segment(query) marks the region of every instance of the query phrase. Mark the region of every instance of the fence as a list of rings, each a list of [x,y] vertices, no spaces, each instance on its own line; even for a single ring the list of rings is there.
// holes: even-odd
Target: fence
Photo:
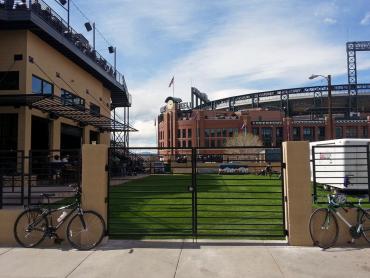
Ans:
[[[50,198],[51,202],[62,202],[66,201],[73,196],[73,189],[70,185],[80,185],[81,173],[81,155],[80,150],[34,150],[29,152],[29,156],[25,156],[23,151],[0,151],[1,156],[0,161],[0,208],[7,206],[36,205],[43,202],[41,193],[53,194]]]
[[[281,149],[268,149],[261,147],[231,147],[229,148],[133,148],[127,149],[111,148],[109,154],[108,217],[108,230],[111,238],[140,238],[148,236],[180,237],[184,236],[195,237],[231,237],[280,239],[285,237]]]
[[[311,178],[313,185],[313,201],[318,204],[327,203],[327,195],[333,193],[338,193],[345,194],[349,203],[358,202],[358,198],[362,198],[364,202],[370,204],[370,158],[369,153],[370,149],[370,145],[363,143],[348,145],[315,145],[311,146]]]

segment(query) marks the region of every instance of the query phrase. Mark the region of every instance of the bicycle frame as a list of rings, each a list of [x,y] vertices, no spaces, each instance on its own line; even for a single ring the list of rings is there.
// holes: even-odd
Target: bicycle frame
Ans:
[[[355,225],[353,225],[349,222],[347,220],[338,210],[338,208],[341,208],[345,210],[346,212],[345,206],[343,205],[337,205],[330,202],[329,205],[328,210],[332,211],[335,215],[337,215],[340,220],[350,229],[353,227],[357,227],[357,233],[360,234],[362,230],[363,223],[361,223],[361,219],[364,214],[368,214],[367,213],[364,209],[359,206],[356,206],[352,204],[348,207],[351,208],[356,208],[357,212],[357,220]],[[327,221],[326,219],[325,223]]]
[[[48,221],[48,229],[51,229],[55,231],[58,230],[63,223],[73,214],[77,211],[77,214],[82,215],[83,213],[80,202],[80,192],[77,192],[75,197],[75,201],[72,203],[58,208],[52,209],[50,207],[50,203],[48,198],[48,201],[47,208],[43,208],[42,211],[41,215],[38,221],[33,221],[28,227],[33,229],[42,221],[43,217],[46,217],[53,214],[55,212],[67,210],[70,210],[64,218],[54,226],[51,220],[50,224]],[[83,217],[80,217],[81,220],[84,228],[86,228],[86,225],[84,220]]]

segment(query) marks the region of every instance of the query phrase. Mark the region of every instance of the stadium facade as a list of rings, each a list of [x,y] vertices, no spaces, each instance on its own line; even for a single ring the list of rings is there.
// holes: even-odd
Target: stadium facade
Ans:
[[[333,138],[329,138],[328,103],[328,86],[318,86],[284,89],[234,96],[216,100],[209,100],[207,94],[201,92],[196,88],[191,88],[191,102],[182,102],[180,98],[168,97],[165,101],[166,105],[161,108],[158,118],[158,146],[163,148],[172,147],[223,147],[228,139],[237,134],[251,133],[259,136],[265,147],[279,147],[283,141],[302,140],[315,141],[328,139],[349,138],[369,138],[370,126],[370,84],[357,84],[356,57],[356,51],[370,51],[370,42],[350,42],[346,44],[347,50],[348,84],[331,85],[333,126]]]

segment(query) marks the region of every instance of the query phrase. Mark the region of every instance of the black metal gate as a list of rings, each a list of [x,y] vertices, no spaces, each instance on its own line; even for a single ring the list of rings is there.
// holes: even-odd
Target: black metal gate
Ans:
[[[110,238],[177,237],[233,238],[268,239],[285,239],[285,232],[281,152],[280,148],[246,147],[231,147],[227,148],[111,148],[109,153],[108,212],[108,230]]]

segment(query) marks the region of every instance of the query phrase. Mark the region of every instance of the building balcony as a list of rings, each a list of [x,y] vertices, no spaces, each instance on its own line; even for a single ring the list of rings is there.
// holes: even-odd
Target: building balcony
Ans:
[[[24,5],[19,1],[15,1],[14,5],[10,6],[7,1],[0,0],[0,30],[6,30],[27,29],[34,33],[47,42],[67,57],[83,68],[104,84],[112,93],[112,108],[121,107],[127,107],[131,106],[131,97],[128,92],[125,80],[124,75],[118,71],[97,51],[92,47],[87,39],[80,33],[75,30],[59,15],[49,6],[41,0],[30,0]]]

